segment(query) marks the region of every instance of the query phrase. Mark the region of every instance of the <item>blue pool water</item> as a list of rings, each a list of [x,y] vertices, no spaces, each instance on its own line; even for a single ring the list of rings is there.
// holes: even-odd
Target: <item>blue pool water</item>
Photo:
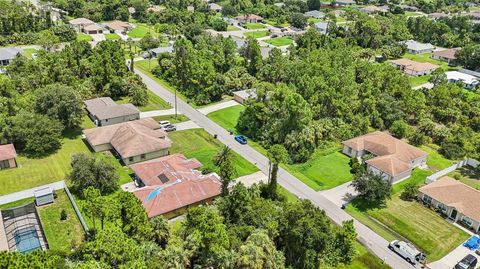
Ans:
[[[15,232],[14,236],[17,250],[22,253],[27,253],[41,248],[40,241],[37,234],[36,230],[30,228],[26,228],[26,229],[19,230]]]

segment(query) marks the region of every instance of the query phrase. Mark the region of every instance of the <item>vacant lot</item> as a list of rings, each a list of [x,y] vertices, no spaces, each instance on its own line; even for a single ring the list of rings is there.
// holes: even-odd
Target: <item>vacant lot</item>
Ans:
[[[263,24],[259,23],[248,23],[244,25],[245,28],[250,29],[263,29],[267,27]]]
[[[307,162],[299,164],[286,165],[287,170],[306,184],[313,189],[317,191],[322,190],[329,189],[350,181],[352,177],[350,170],[349,162],[350,158],[340,152],[340,148],[338,145],[334,145],[326,149],[316,151]]]
[[[294,42],[293,41],[291,38],[287,37],[276,37],[278,38],[273,38],[265,41],[265,42],[270,44],[274,46],[285,46],[290,45]]]
[[[267,31],[251,31],[253,32],[248,32],[244,33],[245,38],[246,37],[259,38],[264,37],[269,35],[269,32]]]
[[[468,234],[450,223],[432,210],[415,201],[405,201],[399,198],[404,186],[409,182],[413,182],[417,184],[422,184],[426,176],[430,175],[433,172],[416,169],[410,178],[394,186],[394,193],[391,200],[387,202],[385,207],[381,208],[375,208],[365,204],[361,200],[355,199],[351,204],[347,206],[347,212],[357,219],[388,240],[398,239],[398,237],[403,237],[410,241],[423,251],[428,255],[428,261],[431,262],[439,259],[455,248],[468,238]]]
[[[108,33],[110,34],[105,34],[106,41],[107,40],[118,40],[122,38],[117,34],[115,33]]]
[[[137,106],[138,109],[142,112],[167,109],[171,108],[171,106],[165,101],[157,95],[151,91],[152,90],[147,89],[148,101],[146,105],[142,106]],[[130,102],[129,98],[128,97],[124,97],[124,98],[117,100],[116,103],[121,104],[125,104]]]
[[[245,111],[245,107],[241,105],[238,105],[226,108],[216,111],[209,113],[207,116],[212,120],[227,130],[231,130],[235,131],[236,129],[236,125],[240,116],[241,112]]]
[[[138,25],[129,32],[128,31],[128,36],[132,38],[140,38],[144,37],[147,33],[149,33],[153,36],[156,36],[155,31],[149,26],[141,24],[138,24]]]
[[[212,137],[212,136],[202,129],[190,129],[192,130],[187,130],[172,132],[169,134],[169,138],[173,141],[170,151],[171,154],[176,153],[182,153],[188,158],[197,158],[204,166],[216,169],[213,163],[214,156],[219,152],[223,145],[222,143]],[[234,151],[234,164],[235,164],[238,176],[248,175],[258,171],[258,168],[236,153]]]

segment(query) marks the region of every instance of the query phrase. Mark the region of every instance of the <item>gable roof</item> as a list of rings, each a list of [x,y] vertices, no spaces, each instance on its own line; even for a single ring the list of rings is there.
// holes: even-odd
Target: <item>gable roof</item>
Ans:
[[[439,68],[438,67],[438,66],[434,64],[426,62],[425,63],[413,61],[411,60],[402,58],[402,59],[391,60],[390,62],[398,66],[402,66],[406,70],[410,70],[416,72],[426,71]]]
[[[0,161],[2,161],[16,158],[17,154],[15,148],[13,144],[3,144],[5,145],[0,145]]]
[[[74,25],[85,25],[94,24],[94,22],[86,18],[76,18],[71,20],[70,19],[69,24]]]
[[[432,44],[428,43],[424,43],[418,42],[414,40],[408,40],[404,42],[400,42],[406,45],[408,50],[418,51],[427,50],[432,50],[435,48]]]
[[[312,11],[308,11],[304,13],[304,16],[308,17],[321,18],[325,17],[325,13],[321,12],[317,10],[310,10]]]
[[[461,81],[466,84],[472,85],[477,84],[479,83],[479,79],[476,77],[472,75],[456,71],[448,71],[444,73],[446,74],[447,80],[452,80]]]
[[[109,97],[101,97],[84,101],[87,110],[99,120],[109,119],[124,116],[131,115],[141,113],[133,104],[117,104]]]
[[[84,130],[83,132],[86,138],[91,145],[94,146],[105,144],[109,144],[124,158],[150,153],[169,148],[171,147],[171,142],[166,135],[165,131],[161,130],[159,124],[151,118],[146,118],[138,120],[131,121],[112,125]]]
[[[440,202],[447,206],[456,208],[461,213],[477,221],[480,221],[480,207],[477,205],[480,200],[480,192],[450,177],[446,176],[420,188],[419,187],[419,192],[423,193]]]
[[[104,25],[113,30],[123,30],[131,27],[129,23],[118,20],[116,20],[106,23]]]
[[[86,25],[83,29],[86,31],[97,31],[102,30],[102,27],[101,27],[96,24],[88,24],[90,25]]]
[[[255,14],[243,14],[245,15],[240,15],[236,17],[235,18],[235,19],[240,20],[263,20],[263,17],[260,16]]]
[[[17,55],[22,53],[24,51],[20,48],[12,47],[9,47],[5,48],[0,48],[0,60],[10,60],[14,59]]]
[[[196,169],[202,165],[195,159],[187,159],[183,154],[175,154],[136,164],[130,166],[135,173],[142,181],[146,186],[133,192],[136,197],[141,201],[149,217],[152,217],[163,214],[218,196],[221,191],[221,184],[218,177],[215,173],[204,175]],[[146,201],[150,194],[159,189],[158,193],[152,200]],[[163,178],[164,182],[160,179]]]
[[[365,150],[377,156],[367,161],[367,163],[372,165],[390,175],[394,176],[411,168],[411,161],[427,155],[427,153],[386,133],[377,131],[371,133],[348,140],[341,143],[357,151]]]
[[[435,56],[437,56],[453,60],[457,58],[455,56],[456,52],[460,50],[460,48],[450,48],[452,49],[448,49],[436,51],[433,52],[434,57]]]

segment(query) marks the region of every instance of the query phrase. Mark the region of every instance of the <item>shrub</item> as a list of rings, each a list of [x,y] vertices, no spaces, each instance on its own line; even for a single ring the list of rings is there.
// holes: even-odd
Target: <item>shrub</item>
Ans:
[[[409,201],[416,199],[416,198],[418,194],[418,185],[413,183],[407,183],[400,197],[401,197],[401,199]]]
[[[60,220],[63,221],[67,220],[67,214],[65,209],[62,209],[61,213],[60,214]]]

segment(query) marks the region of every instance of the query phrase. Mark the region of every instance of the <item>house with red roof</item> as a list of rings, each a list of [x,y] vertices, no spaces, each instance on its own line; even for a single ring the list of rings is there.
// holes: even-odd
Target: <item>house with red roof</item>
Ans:
[[[202,164],[194,158],[188,160],[183,154],[174,154],[159,158],[130,165],[135,175],[135,180],[139,188],[132,190],[133,194],[141,201],[147,213],[150,218],[155,216],[162,215],[168,218],[172,218],[181,214],[189,207],[208,203],[221,194],[221,183],[217,173],[212,173],[204,175],[198,170]]]
[[[6,144],[4,145],[0,145],[0,169],[12,168],[17,166],[16,162],[16,158],[17,154],[13,144]]]

